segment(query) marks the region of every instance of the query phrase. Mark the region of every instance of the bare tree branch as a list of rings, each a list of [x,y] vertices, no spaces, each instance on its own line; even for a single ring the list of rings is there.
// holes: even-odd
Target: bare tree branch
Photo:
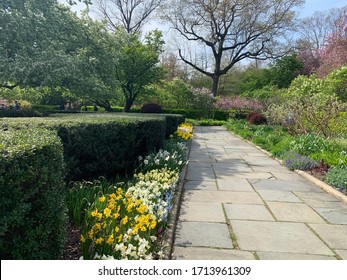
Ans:
[[[143,26],[147,21],[149,17],[153,12],[159,6],[163,0],[98,0],[97,5],[99,10],[103,16],[107,21],[110,29],[115,30],[119,26],[123,26],[127,33],[136,33],[140,31]]]

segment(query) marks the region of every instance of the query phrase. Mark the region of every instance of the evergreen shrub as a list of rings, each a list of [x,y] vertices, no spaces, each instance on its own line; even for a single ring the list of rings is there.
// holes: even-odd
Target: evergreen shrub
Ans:
[[[28,127],[45,127],[48,129],[57,131],[58,135],[62,141],[64,149],[64,156],[67,167],[66,181],[94,179],[101,176],[112,177],[116,175],[132,172],[134,165],[139,155],[145,155],[163,146],[165,131],[165,119],[158,117],[143,117],[118,114],[76,114],[74,115],[61,115],[49,118],[35,118],[1,119],[0,124],[7,129],[18,129]]]
[[[66,212],[64,182],[63,180],[65,172],[62,143],[54,132],[36,128],[6,131],[0,133],[0,209],[1,213],[0,222],[0,259],[61,259],[65,238],[67,217]]]

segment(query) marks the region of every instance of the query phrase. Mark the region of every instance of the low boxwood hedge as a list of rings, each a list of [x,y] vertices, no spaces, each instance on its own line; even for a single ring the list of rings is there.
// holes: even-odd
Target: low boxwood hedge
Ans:
[[[11,130],[0,133],[0,209],[1,213],[0,222],[0,259],[61,259],[65,239],[67,218],[66,213],[64,181],[63,180],[65,172],[62,143],[55,132],[40,129]]]

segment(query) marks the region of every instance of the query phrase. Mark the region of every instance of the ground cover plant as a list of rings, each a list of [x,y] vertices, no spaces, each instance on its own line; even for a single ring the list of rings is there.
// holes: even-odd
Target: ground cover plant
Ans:
[[[180,125],[176,132],[165,144],[163,148],[144,157],[140,156],[137,169],[133,177],[125,181],[107,185],[105,181],[90,183],[75,184],[73,188],[74,198],[80,197],[70,204],[72,217],[81,224],[81,233],[80,240],[83,259],[157,259],[163,257],[162,239],[169,217],[177,185],[179,181],[179,173],[187,160],[188,141],[192,136],[192,126],[185,123]],[[85,187],[92,184],[93,190],[89,192]],[[79,191],[83,194],[78,195]]]

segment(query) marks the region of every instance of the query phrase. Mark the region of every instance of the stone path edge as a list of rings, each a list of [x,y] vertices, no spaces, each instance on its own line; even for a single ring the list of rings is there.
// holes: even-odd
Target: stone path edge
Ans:
[[[170,213],[168,222],[163,239],[163,251],[164,255],[162,259],[165,260],[172,260],[172,255],[174,244],[175,238],[175,234],[177,223],[179,217],[181,202],[182,202],[184,186],[186,182],[185,178],[186,178],[187,171],[190,151],[191,149],[191,145],[192,141],[190,140],[188,144],[188,150],[186,155],[187,163],[182,169],[179,176],[179,182],[177,187],[175,196],[174,198],[173,207]]]
[[[322,189],[326,192],[332,195],[344,203],[347,204],[347,196],[337,190],[333,187],[318,179],[306,172],[301,170],[295,170],[295,172],[308,181],[309,181]],[[280,164],[284,165],[283,160],[273,157],[271,153],[256,145],[252,142],[246,139],[244,139],[238,135],[234,133],[229,131],[231,133],[235,136],[242,140],[243,140],[252,145],[272,158],[279,162]]]
[[[347,204],[347,196],[337,190],[333,187],[318,179],[304,171],[300,170],[296,170],[294,171],[300,175],[300,176],[313,183],[328,193],[332,195],[344,203]]]

